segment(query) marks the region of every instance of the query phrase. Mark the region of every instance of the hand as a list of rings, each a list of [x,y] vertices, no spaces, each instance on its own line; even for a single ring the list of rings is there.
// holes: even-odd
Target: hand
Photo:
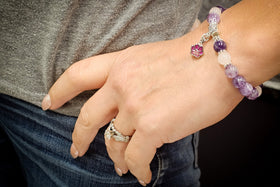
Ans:
[[[114,124],[115,128],[124,135],[133,135],[129,143],[117,142],[113,139],[105,140],[109,156],[113,160],[117,173],[121,175],[129,171],[144,185],[150,182],[151,178],[150,164],[158,148],[165,143],[170,143],[183,138],[222,119],[229,114],[236,105],[241,101],[242,97],[226,77],[222,67],[216,62],[217,57],[212,49],[208,49],[213,44],[206,44],[205,51],[209,51],[200,60],[194,60],[189,54],[189,47],[199,39],[199,34],[195,36],[186,36],[173,40],[134,46],[122,51],[92,57],[73,64],[55,83],[49,91],[50,102],[43,101],[43,108],[56,109],[83,91],[100,88],[83,106],[77,120],[72,137],[73,141],[71,148],[71,153],[74,158],[84,155],[100,128],[116,117]]]

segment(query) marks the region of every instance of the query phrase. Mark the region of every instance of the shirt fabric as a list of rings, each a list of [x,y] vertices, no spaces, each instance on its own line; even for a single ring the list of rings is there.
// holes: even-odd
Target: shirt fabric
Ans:
[[[177,38],[188,32],[198,15],[201,4],[201,0],[163,0],[116,0],[118,1],[104,0],[100,1],[94,0],[50,0],[46,1],[42,0],[11,0],[7,1],[0,1],[0,61],[1,65],[0,72],[0,92],[36,105],[40,106],[43,98],[53,84],[68,67],[75,62],[89,57],[95,55],[121,50],[133,45]],[[77,116],[82,105],[95,91],[87,91],[67,103],[61,108],[56,111],[66,115]]]

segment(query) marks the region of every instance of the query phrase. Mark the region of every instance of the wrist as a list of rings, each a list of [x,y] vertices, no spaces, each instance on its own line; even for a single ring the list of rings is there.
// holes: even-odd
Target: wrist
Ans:
[[[203,44],[204,51],[204,55],[200,58],[194,58],[190,53],[190,47],[194,44],[198,42],[203,34],[208,32],[208,22],[203,22],[196,30],[181,37],[182,42],[180,42],[184,44],[184,50],[187,60],[185,61],[188,65],[187,69],[188,68],[193,68],[193,71],[196,71],[195,75],[201,75],[205,78],[202,78],[204,81],[207,80],[205,87],[208,87],[205,89],[211,89],[211,93],[216,95],[218,91],[222,100],[228,100],[228,98],[232,98],[233,104],[236,101],[240,101],[243,96],[239,92],[232,84],[232,80],[228,78],[225,74],[224,68],[219,63],[217,59],[218,58],[218,54],[213,48],[214,43],[213,40],[208,41]]]
[[[221,9],[216,7],[215,7],[210,10],[207,21],[209,26],[208,27],[208,32],[203,33],[199,42],[191,46],[191,54],[194,58],[198,59],[205,54],[204,47],[205,43],[210,43],[209,40],[214,42],[214,49],[218,55],[218,60],[220,65],[224,66],[226,76],[231,79],[233,84],[235,88],[238,88],[241,94],[249,99],[253,100],[261,95],[261,87],[255,87],[251,84],[240,74],[235,65],[232,64],[231,55],[227,51],[227,46],[223,39],[220,36],[218,29],[218,24],[220,21]],[[206,25],[201,25],[204,26],[201,30],[205,30],[205,26]],[[209,60],[212,61],[213,63],[213,60]]]
[[[279,27],[279,18],[277,23],[275,23],[275,12],[280,12],[269,8],[269,3],[266,1],[260,1],[258,2],[247,0],[239,3],[233,7],[225,11],[221,16],[221,22],[218,27],[221,36],[227,43],[228,51],[231,55],[233,64],[237,66],[239,71],[252,85],[256,86],[268,80],[280,72],[280,56],[278,51],[277,53],[277,46],[280,42]],[[258,3],[260,7],[256,7],[257,2]]]
[[[258,85],[271,78],[280,72],[279,60],[279,54],[273,49],[269,47],[263,48],[262,43],[271,44],[272,47],[277,45],[279,43],[278,39],[277,29],[268,29],[268,35],[264,35],[263,32],[266,28],[258,28],[260,24],[244,24],[247,22],[239,19],[235,22],[231,23],[227,21],[234,21],[231,14],[235,14],[241,10],[235,7],[238,10],[230,10],[223,18],[224,21],[221,24],[222,36],[221,38],[217,28],[217,23],[219,23],[221,11],[217,8],[211,9],[212,13],[209,14],[209,32],[206,32],[208,24],[206,21],[197,29],[193,33],[186,35],[186,38],[197,38],[197,34],[202,36],[199,42],[195,42],[196,44],[191,47],[192,51],[191,54],[196,58],[200,58],[200,56],[207,53],[203,51],[203,47],[207,48],[206,44],[211,37],[215,40],[215,45],[218,43],[224,43],[222,38],[226,38],[228,48],[231,53],[226,53],[228,59],[232,56],[232,60],[226,60],[229,63],[234,65],[228,66],[222,62],[222,64],[226,67],[227,77],[234,79],[233,82],[240,80],[233,77],[243,75],[247,81],[242,77],[242,82],[240,89],[236,83],[235,87],[239,88],[241,94],[251,99],[252,99],[261,94],[261,88],[257,86],[257,89],[252,87]],[[215,48],[216,52],[226,49],[226,45]],[[220,56],[225,56],[224,53],[219,53],[219,61],[221,60]],[[208,60],[213,62],[212,57]],[[236,67],[242,70],[237,71]],[[248,18],[253,19],[252,16]],[[274,36],[276,40],[272,38]],[[245,93],[244,90],[248,90]],[[251,1],[246,1],[247,3]],[[251,96],[252,94],[256,96]]]

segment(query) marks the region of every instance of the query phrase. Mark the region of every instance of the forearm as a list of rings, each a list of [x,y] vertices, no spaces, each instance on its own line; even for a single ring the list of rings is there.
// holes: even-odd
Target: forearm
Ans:
[[[238,67],[239,73],[245,77],[247,81],[256,86],[271,78],[280,72],[280,53],[278,47],[280,43],[280,1],[278,0],[271,1],[265,0],[245,0],[227,10],[221,15],[221,21],[218,26],[219,33],[222,39],[226,42],[228,51],[231,55],[232,63]],[[206,20],[200,27],[191,33],[184,36],[190,42],[187,47],[198,42],[202,34],[208,32],[208,24]],[[204,58],[207,58],[209,63],[212,62],[217,63],[217,56],[213,48],[213,40],[204,44],[205,52]]]

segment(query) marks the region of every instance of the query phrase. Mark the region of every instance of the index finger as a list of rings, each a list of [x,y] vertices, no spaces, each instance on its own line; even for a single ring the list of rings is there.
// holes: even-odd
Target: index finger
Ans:
[[[113,52],[115,53],[110,53],[96,56],[79,61],[70,66],[60,77],[54,84],[50,89],[48,94],[48,98],[50,101],[48,105],[44,106],[44,99],[42,103],[42,109],[56,109],[60,107],[65,103],[76,96],[80,93],[87,90],[96,89],[102,87],[106,81],[112,64],[118,52]]]

